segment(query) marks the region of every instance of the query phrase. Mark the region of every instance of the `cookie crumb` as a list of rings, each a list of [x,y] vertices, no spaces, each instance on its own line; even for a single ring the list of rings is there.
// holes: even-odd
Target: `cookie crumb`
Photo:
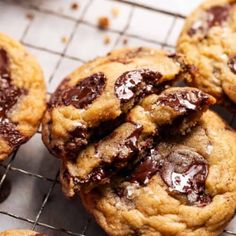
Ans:
[[[65,36],[64,35],[61,39],[61,42],[65,44],[68,42],[68,38]]]
[[[106,44],[106,45],[110,43],[111,42],[111,38],[107,35],[105,35],[104,38],[104,44]]]
[[[109,26],[110,22],[108,17],[104,16],[100,17],[98,19],[98,27],[101,29],[107,29]]]
[[[79,8],[79,4],[75,2],[73,3],[71,3],[71,10],[78,10]]]
[[[120,13],[120,11],[118,7],[113,7],[111,11],[111,12],[113,16],[114,17],[118,17]]]
[[[129,39],[125,38],[123,40],[123,45],[127,45],[128,44],[128,40]]]
[[[34,14],[31,12],[30,12],[26,14],[26,18],[30,20],[30,21],[34,19]]]

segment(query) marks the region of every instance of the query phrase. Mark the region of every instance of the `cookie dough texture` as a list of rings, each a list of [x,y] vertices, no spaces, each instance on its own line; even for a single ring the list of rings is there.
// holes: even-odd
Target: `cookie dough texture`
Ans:
[[[0,115],[0,160],[4,159],[23,143],[27,141],[36,131],[44,112],[45,106],[45,99],[46,93],[42,70],[41,69],[38,63],[26,50],[21,44],[1,33],[0,34],[0,102],[1,106]]]
[[[81,198],[88,211],[92,214],[103,229],[110,235],[118,236],[129,235],[157,235],[198,236],[202,235],[207,236],[212,236],[219,235],[233,216],[236,208],[236,134],[213,112],[207,111],[200,120],[198,125],[187,135],[180,137],[178,136],[161,140],[156,147],[157,153],[164,156],[169,152],[168,159],[174,153],[182,153],[180,159],[185,155],[191,155],[187,157],[197,159],[201,166],[208,166],[208,172],[201,170],[194,178],[201,182],[206,176],[205,187],[205,198],[208,202],[203,206],[198,206],[190,203],[191,199],[186,199],[186,194],[182,194],[178,191],[173,191],[163,175],[164,172],[158,171],[144,184],[121,177],[114,178],[111,184],[100,186],[88,193],[80,191]],[[136,179],[142,177],[142,171],[148,171],[142,167],[137,173]],[[177,160],[177,169],[184,167],[178,166]],[[197,189],[201,185],[196,184]],[[174,159],[179,158],[178,154]],[[179,182],[174,182],[177,186]],[[190,173],[189,177],[192,178]]]
[[[0,236],[46,236],[48,235],[39,233],[29,230],[6,230],[8,231],[0,232]]]
[[[224,105],[234,110],[235,110],[236,106],[236,47],[235,43],[236,39],[236,0],[207,0],[194,11],[187,19],[184,27],[177,44],[177,51],[183,53],[188,61],[190,63],[194,64],[198,69],[198,74],[187,82],[216,97],[219,103]]]
[[[192,75],[191,67],[185,63],[181,55],[170,55],[165,52],[157,50],[144,48],[134,48],[132,49],[122,49],[114,51],[104,57],[98,58],[91,62],[85,64],[69,75],[61,84],[52,96],[43,121],[43,141],[50,151],[56,156],[62,159],[76,159],[79,151],[95,138],[99,138],[120,125],[125,114],[146,95],[153,93],[159,92],[164,89],[166,85],[170,85],[175,81]]]

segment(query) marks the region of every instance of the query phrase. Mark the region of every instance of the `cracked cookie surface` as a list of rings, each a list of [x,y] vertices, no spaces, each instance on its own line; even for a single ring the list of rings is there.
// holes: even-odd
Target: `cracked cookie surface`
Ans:
[[[0,34],[0,161],[7,157],[16,149],[25,142],[36,132],[46,106],[45,100],[46,92],[42,71],[38,63],[26,50],[21,44],[1,33]]]
[[[54,155],[63,159],[75,160],[82,149],[91,142],[98,140],[110,133],[114,129],[124,122],[124,118],[128,111],[142,100],[147,95],[160,92],[168,85],[170,85],[177,80],[193,76],[192,67],[186,64],[182,56],[175,54],[169,54],[165,52],[157,50],[144,48],[135,48],[131,49],[122,49],[111,52],[107,56],[95,59],[94,61],[87,63],[70,74],[60,85],[52,96],[47,109],[43,122],[43,141],[48,148]]]
[[[233,216],[236,206],[236,179],[235,175],[236,167],[236,136],[235,132],[223,122],[223,120],[211,111],[207,111],[203,115],[196,126],[187,135],[162,138],[150,152],[143,156],[143,159],[131,168],[112,179],[111,183],[106,185],[100,186],[89,192],[80,191],[81,198],[88,211],[92,214],[103,229],[110,235],[160,235],[195,236],[204,235],[215,236],[220,234]]]
[[[190,15],[187,19],[184,27],[177,44],[177,51],[182,53],[185,55],[188,62],[194,64],[198,69],[196,76],[186,81],[189,83],[214,96],[219,101],[217,102],[235,111],[236,109],[236,48],[235,44],[236,36],[236,27],[235,23],[236,15],[236,0],[207,0]]]

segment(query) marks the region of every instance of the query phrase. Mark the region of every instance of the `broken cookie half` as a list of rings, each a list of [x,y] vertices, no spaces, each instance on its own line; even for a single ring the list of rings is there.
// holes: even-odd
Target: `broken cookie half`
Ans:
[[[73,196],[82,189],[86,192],[99,185],[109,182],[111,177],[123,170],[133,166],[141,160],[152,148],[152,147],[164,137],[171,135],[181,134],[182,135],[190,131],[193,126],[195,126],[202,113],[207,110],[210,105],[214,104],[215,99],[209,95],[197,89],[188,87],[183,88],[175,87],[162,91],[159,95],[153,94],[145,97],[140,103],[130,110],[122,124],[107,136],[100,140],[89,145],[80,152],[75,160],[64,159],[62,164],[61,175],[61,180],[64,193],[68,196]]]
[[[194,68],[187,64],[182,56],[177,54],[170,54],[163,51],[145,48],[132,48],[130,49],[121,49],[111,52],[107,56],[99,58],[85,64],[66,77],[51,97],[44,117],[42,129],[43,141],[51,153],[57,157],[64,160],[75,160],[82,149],[86,147],[89,143],[97,141],[106,136],[125,121],[126,115],[133,107],[141,102],[143,98],[151,94],[157,94],[178,80],[182,80],[193,75]]]

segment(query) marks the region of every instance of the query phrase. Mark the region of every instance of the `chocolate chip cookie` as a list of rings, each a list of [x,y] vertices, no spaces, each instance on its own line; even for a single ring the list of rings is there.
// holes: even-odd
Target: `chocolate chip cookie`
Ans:
[[[164,133],[174,134],[179,133],[184,134],[191,129],[208,106],[214,103],[215,99],[209,95],[204,93],[197,89],[188,87],[182,88],[174,87],[162,91],[159,95],[155,94],[147,96],[127,114],[125,121],[109,135],[99,141],[89,145],[80,152],[76,160],[63,160],[61,172],[61,179],[64,193],[70,197],[77,193],[82,187],[88,190],[99,184],[109,182],[111,177],[128,165],[138,161],[150,148],[159,137]]]
[[[43,141],[50,151],[56,156],[66,160],[75,160],[82,148],[89,144],[104,137],[125,121],[125,116],[129,110],[141,101],[143,97],[153,93],[157,93],[161,91],[168,85],[170,85],[177,80],[193,76],[193,68],[184,62],[182,56],[174,54],[167,54],[166,52],[144,48],[134,48],[132,49],[122,49],[114,51],[105,57],[99,58],[82,66],[66,77],[52,96],[43,122]]]
[[[46,94],[42,71],[36,60],[27,52],[25,48],[16,41],[1,33],[0,34],[0,161],[4,159],[22,144],[28,140],[36,131],[42,117],[45,107],[45,94]]]
[[[0,232],[0,236],[46,236],[48,235],[39,233],[29,230],[6,230],[8,231]]]
[[[207,0],[187,18],[186,23],[180,36],[177,45],[177,50],[185,55],[188,62],[193,64],[198,68],[198,72],[195,77],[190,78],[187,82],[214,96],[220,104],[223,104],[229,108],[236,110],[236,50],[235,44],[236,36],[236,26],[235,22],[236,16],[236,0]]]
[[[221,118],[211,111],[207,111],[200,119],[198,123],[190,132],[185,135],[177,135],[173,136],[165,135],[147,152],[145,153],[139,161],[115,177],[114,176],[109,184],[101,185],[88,192],[82,189],[80,192],[81,198],[88,211],[92,214],[103,229],[110,235],[118,236],[129,235],[163,235],[194,236],[201,235],[210,236],[219,235],[232,217],[236,208],[236,136],[235,132],[223,122]]]

